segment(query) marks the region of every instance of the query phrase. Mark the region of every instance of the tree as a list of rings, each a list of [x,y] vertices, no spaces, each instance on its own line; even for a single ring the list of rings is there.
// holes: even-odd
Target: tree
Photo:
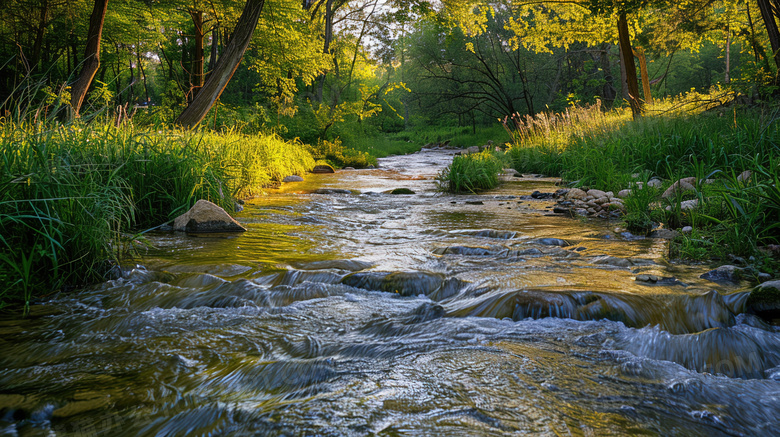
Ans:
[[[757,2],[768,33],[773,59],[779,71],[780,69],[780,33],[776,19],[776,18],[780,18],[780,0],[758,0]]]
[[[94,77],[100,67],[100,48],[103,28],[108,4],[108,0],[95,0],[94,6],[89,23],[89,28],[82,69],[78,77],[71,88],[71,104],[75,118],[79,116],[79,112],[85,96]]]
[[[243,11],[236,25],[232,36],[228,45],[201,89],[192,101],[176,120],[176,124],[186,127],[191,128],[200,123],[223,92],[239,65],[252,38],[264,5],[264,0],[247,0]]]

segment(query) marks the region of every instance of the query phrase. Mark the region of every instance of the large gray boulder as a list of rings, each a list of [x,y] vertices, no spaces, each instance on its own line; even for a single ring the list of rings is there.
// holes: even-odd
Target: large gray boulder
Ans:
[[[188,211],[175,219],[173,229],[177,231],[196,233],[229,232],[243,232],[247,230],[234,219],[222,208],[206,200],[198,200],[194,206]]]

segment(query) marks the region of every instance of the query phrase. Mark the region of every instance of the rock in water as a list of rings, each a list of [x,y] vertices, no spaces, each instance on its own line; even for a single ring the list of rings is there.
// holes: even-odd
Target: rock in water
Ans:
[[[300,176],[296,175],[295,175],[291,175],[286,177],[281,181],[284,182],[301,182],[305,180]]]
[[[416,193],[412,190],[407,188],[396,188],[390,192],[390,194],[395,195],[405,195],[414,194]]]
[[[770,281],[762,284],[755,288],[750,294],[746,303],[746,312],[757,315],[770,323],[776,324],[780,323],[780,281]]]
[[[335,170],[330,165],[324,164],[322,165],[316,165],[311,171],[311,173],[335,173]]]
[[[741,280],[745,269],[730,265],[724,265],[700,275],[700,278],[714,282],[731,282],[735,283]]]
[[[195,233],[224,232],[243,232],[247,230],[234,219],[222,208],[206,200],[198,200],[191,209],[174,220],[174,230]]]

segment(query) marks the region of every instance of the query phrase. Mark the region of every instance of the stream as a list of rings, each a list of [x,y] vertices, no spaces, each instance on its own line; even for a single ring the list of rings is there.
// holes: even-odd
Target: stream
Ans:
[[[40,436],[231,435],[612,435],[780,435],[780,330],[742,312],[750,284],[719,284],[698,278],[709,266],[669,262],[665,240],[640,238],[623,231],[619,221],[568,218],[550,213],[555,201],[526,198],[534,191],[554,192],[556,180],[542,177],[506,177],[500,188],[477,195],[448,195],[436,191],[435,176],[451,161],[454,150],[424,150],[416,154],[380,159],[379,168],[307,175],[305,182],[289,183],[247,202],[236,217],[249,231],[234,235],[153,234],[134,266],[124,266],[123,277],[34,305],[28,318],[0,318],[0,435]],[[394,188],[410,188],[415,195],[390,195]],[[638,275],[655,275],[657,282],[639,282]]]

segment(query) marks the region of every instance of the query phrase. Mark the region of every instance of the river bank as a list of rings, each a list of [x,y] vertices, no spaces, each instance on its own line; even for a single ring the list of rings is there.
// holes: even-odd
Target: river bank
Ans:
[[[6,122],[0,125],[0,248],[0,278],[6,285],[0,293],[0,306],[27,307],[34,298],[104,280],[107,273],[143,245],[143,231],[160,225],[183,213],[199,199],[207,199],[230,211],[234,210],[234,199],[259,194],[263,188],[292,174],[303,174],[315,165],[311,151],[302,144],[284,141],[273,135],[245,135],[231,132],[219,133],[143,128],[126,125],[95,124],[19,123]]]

